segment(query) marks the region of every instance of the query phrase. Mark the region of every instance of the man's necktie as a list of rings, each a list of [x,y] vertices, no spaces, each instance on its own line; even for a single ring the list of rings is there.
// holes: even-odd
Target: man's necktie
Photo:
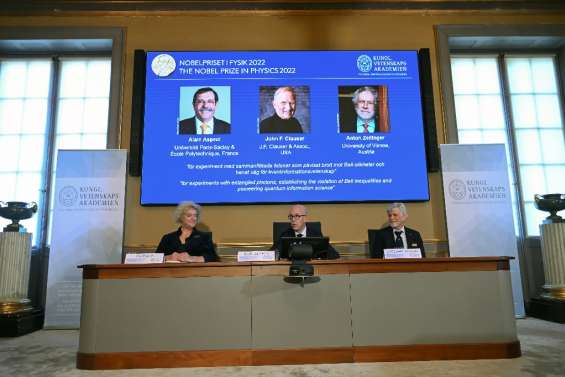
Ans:
[[[404,248],[403,240],[402,239],[401,234],[402,236],[402,231],[396,231],[394,232],[396,236],[394,243],[395,244],[395,248]]]
[[[363,133],[367,133],[369,132],[368,127],[369,127],[369,123],[368,122],[364,122],[363,125]]]
[[[206,134],[206,133],[208,129],[208,125],[206,123],[202,123],[200,127],[202,131],[202,134]]]

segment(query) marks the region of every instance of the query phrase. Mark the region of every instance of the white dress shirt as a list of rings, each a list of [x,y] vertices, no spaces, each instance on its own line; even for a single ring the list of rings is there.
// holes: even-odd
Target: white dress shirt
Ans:
[[[214,117],[207,122],[206,123],[208,127],[207,128],[207,132],[206,130],[205,134],[209,135],[214,133]],[[196,134],[202,135],[203,134],[201,126],[204,123],[197,117],[195,117]]]
[[[396,240],[396,233],[394,233],[400,231],[402,232],[400,236],[402,240],[403,244],[403,248],[407,249],[407,242],[405,228],[403,227],[399,229],[394,229],[393,227],[393,239]]]
[[[357,118],[357,133],[364,133],[364,120]],[[372,119],[368,122],[368,133],[372,133],[375,132],[375,121],[376,120]]]
[[[306,236],[307,231],[305,226],[301,231],[295,232],[295,237],[299,237],[298,236],[300,233],[301,237],[306,237],[307,235]]]

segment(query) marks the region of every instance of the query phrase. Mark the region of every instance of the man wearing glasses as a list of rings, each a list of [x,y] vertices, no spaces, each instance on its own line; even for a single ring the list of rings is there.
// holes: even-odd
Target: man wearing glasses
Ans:
[[[218,95],[216,91],[209,87],[205,87],[197,90],[194,94],[192,103],[194,110],[195,116],[181,121],[179,123],[179,134],[196,134],[200,135],[221,134],[230,134],[230,124],[224,121],[214,117],[217,105],[219,101]]]
[[[280,251],[282,248],[282,244],[281,237],[323,237],[321,230],[314,228],[309,228],[306,223],[307,217],[307,209],[304,205],[296,204],[291,206],[289,210],[288,220],[290,221],[290,227],[281,233],[276,243],[275,248]],[[339,258],[339,253],[330,244],[327,254],[327,259],[335,259]]]
[[[340,123],[340,133],[364,133],[387,132],[383,128],[382,130],[377,121],[378,97],[377,91],[373,87],[365,86],[363,87],[357,88],[353,94],[352,100],[356,116],[354,120],[348,117],[350,119],[342,119]]]
[[[384,249],[393,249],[397,248],[404,249],[419,249],[422,259],[426,256],[422,238],[419,232],[404,226],[408,217],[406,206],[402,203],[397,202],[389,205],[387,209],[388,226],[375,232],[374,247],[370,252],[371,258],[384,258]]]

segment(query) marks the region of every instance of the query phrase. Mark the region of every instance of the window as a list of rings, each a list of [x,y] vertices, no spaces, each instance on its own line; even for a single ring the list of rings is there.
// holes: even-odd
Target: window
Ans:
[[[53,176],[57,149],[96,149],[107,148],[111,61],[110,57],[71,57],[58,56],[49,58],[9,59],[0,59],[0,200],[11,201],[37,202],[39,209],[38,213],[31,219],[22,221],[27,230],[34,234],[33,245],[37,246],[46,240],[43,223],[47,218],[47,194],[51,191],[48,185],[54,182],[48,178]]]
[[[110,59],[66,59],[61,61],[61,76],[58,96],[56,136],[57,149],[86,149],[105,148],[107,139],[109,94],[110,86]]]
[[[460,143],[505,143],[511,181],[520,193],[520,201],[516,199],[513,191],[514,217],[518,219],[518,205],[521,206],[526,236],[539,236],[539,225],[547,214],[536,209],[534,205],[534,194],[561,193],[565,191],[565,139],[560,98],[556,55],[542,54],[519,55],[515,54],[457,54],[451,56],[451,66],[458,138]]]
[[[0,198],[4,201],[20,201],[41,203],[44,189],[45,156],[48,133],[47,122],[52,64],[50,60],[42,59],[32,60],[0,60]],[[38,215],[29,220],[22,222],[30,232],[36,234],[39,227]],[[36,236],[33,243],[37,242]]]

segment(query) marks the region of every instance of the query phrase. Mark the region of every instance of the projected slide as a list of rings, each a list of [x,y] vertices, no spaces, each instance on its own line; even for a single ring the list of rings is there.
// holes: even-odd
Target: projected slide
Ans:
[[[356,202],[429,199],[417,55],[417,51],[303,51],[147,52],[142,166],[141,205],[175,204],[185,199],[200,203]]]

